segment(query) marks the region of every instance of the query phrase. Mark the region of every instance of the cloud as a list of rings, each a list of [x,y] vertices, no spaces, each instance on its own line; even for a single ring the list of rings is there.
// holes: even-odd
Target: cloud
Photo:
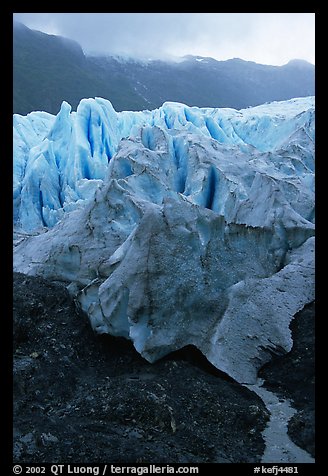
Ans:
[[[240,58],[266,64],[284,64],[294,58],[301,58],[314,63],[314,42],[315,14],[311,13],[16,13],[15,18],[31,28],[72,38],[79,42],[87,54],[91,52],[128,55],[134,57],[148,57],[159,58],[189,54],[213,57],[217,59]]]

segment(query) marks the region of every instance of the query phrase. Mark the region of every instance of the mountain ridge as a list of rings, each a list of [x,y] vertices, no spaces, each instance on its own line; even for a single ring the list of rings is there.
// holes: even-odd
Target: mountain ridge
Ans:
[[[33,30],[20,23],[15,22],[13,44],[14,88],[14,112],[23,115],[36,110],[57,114],[63,100],[67,101],[75,110],[82,97],[103,97],[111,101],[116,111],[153,109],[159,107],[166,101],[181,102],[190,106],[205,107],[230,107],[239,109],[276,100],[283,100],[314,95],[314,66],[302,60],[292,60],[284,66],[263,65],[238,58],[221,61],[207,57],[187,55],[177,62],[157,59],[143,60],[105,55],[87,55],[76,41],[70,39]]]

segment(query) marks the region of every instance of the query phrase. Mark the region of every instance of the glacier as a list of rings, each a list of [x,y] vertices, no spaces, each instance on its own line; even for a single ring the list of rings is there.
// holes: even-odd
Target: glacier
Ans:
[[[315,105],[314,96],[272,103],[242,110],[189,107],[183,104],[167,102],[154,111],[116,112],[109,101],[101,98],[82,100],[75,113],[65,101],[56,117],[40,111],[24,116],[14,115],[14,223],[15,229],[14,270],[66,282],[77,303],[88,316],[94,331],[131,339],[137,351],[151,363],[171,352],[192,343],[217,367],[241,383],[255,383],[258,370],[274,355],[289,351],[293,347],[289,325],[295,314],[314,298],[314,183]]]
[[[78,207],[92,196],[105,178],[109,162],[117,151],[121,140],[128,137],[138,137],[140,127],[145,128],[141,138],[146,148],[151,149],[152,133],[147,133],[148,127],[156,126],[167,132],[177,130],[212,138],[227,146],[238,146],[240,151],[250,154],[252,146],[258,151],[269,154],[283,147],[287,159],[281,163],[274,164],[277,158],[261,156],[264,167],[282,167],[285,174],[291,176],[295,173],[299,178],[308,167],[313,172],[313,155],[306,145],[314,139],[314,97],[309,97],[264,105],[238,111],[231,109],[217,109],[189,107],[178,103],[164,103],[162,107],[153,111],[130,112],[126,111],[117,113],[108,100],[99,98],[82,100],[75,112],[71,112],[71,106],[64,101],[59,114],[55,117],[45,112],[33,112],[24,117],[14,114],[14,218],[15,226],[30,231],[54,226],[64,213]],[[173,142],[177,145],[176,160],[178,160],[180,139]],[[287,142],[295,149],[294,151],[288,149]]]

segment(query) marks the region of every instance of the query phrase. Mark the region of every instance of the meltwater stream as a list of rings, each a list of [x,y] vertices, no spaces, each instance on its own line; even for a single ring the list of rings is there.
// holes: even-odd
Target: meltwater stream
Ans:
[[[265,450],[261,462],[264,463],[313,463],[316,461],[308,453],[293,443],[287,433],[289,420],[297,411],[291,407],[289,400],[282,399],[262,386],[265,381],[262,379],[258,379],[257,383],[253,385],[244,385],[250,390],[255,392],[263,401],[266,407],[271,414],[270,419],[265,429],[262,433],[265,441]]]

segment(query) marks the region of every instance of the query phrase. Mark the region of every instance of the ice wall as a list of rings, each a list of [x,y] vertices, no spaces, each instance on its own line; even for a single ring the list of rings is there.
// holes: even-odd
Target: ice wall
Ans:
[[[289,351],[292,345],[289,324],[295,313],[314,298],[314,111],[313,97],[260,106],[242,111],[189,108],[181,104],[167,103],[155,111],[116,113],[107,100],[83,100],[75,114],[65,102],[58,117],[43,116],[43,122],[28,136],[30,147],[23,137],[17,160],[24,164],[16,181],[17,225],[37,235],[21,240],[14,251],[14,269],[29,274],[65,281],[81,307],[88,315],[94,331],[125,337],[132,340],[137,351],[151,362],[188,344],[196,345],[215,366],[241,382],[250,383],[255,381],[258,369],[274,355]],[[29,123],[34,115],[16,121]]]

